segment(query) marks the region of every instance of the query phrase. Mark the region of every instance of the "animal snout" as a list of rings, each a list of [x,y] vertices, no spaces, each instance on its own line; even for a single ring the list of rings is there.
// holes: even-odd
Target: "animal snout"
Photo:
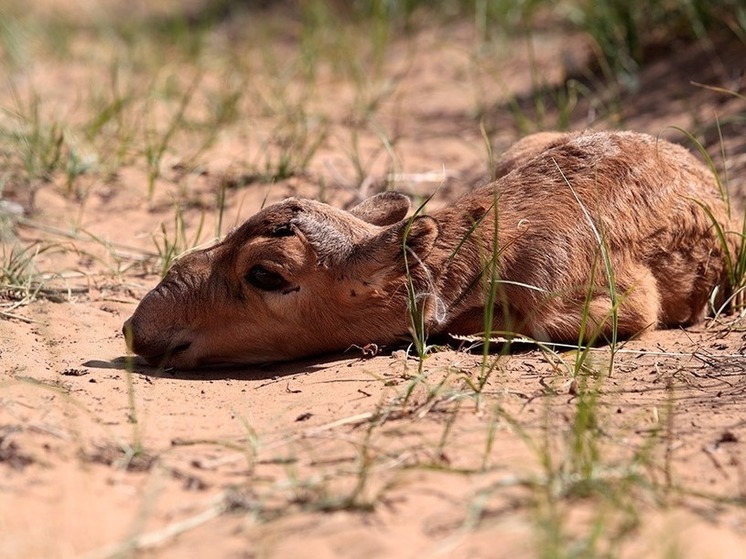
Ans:
[[[172,358],[187,351],[193,343],[185,333],[180,332],[178,336],[150,326],[146,321],[140,320],[136,313],[124,323],[122,330],[129,350],[145,359],[151,366],[161,366],[170,362]]]

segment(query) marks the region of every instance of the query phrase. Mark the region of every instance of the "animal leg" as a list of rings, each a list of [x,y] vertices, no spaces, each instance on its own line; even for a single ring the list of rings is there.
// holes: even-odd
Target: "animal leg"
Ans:
[[[560,340],[570,342],[577,342],[582,330],[582,341],[586,343],[611,340],[614,327],[614,306],[611,295],[605,287],[596,288],[597,293],[588,298],[587,293],[569,299],[565,298],[555,300],[539,319],[532,321],[529,331],[534,338],[541,340]],[[660,298],[656,280],[648,268],[640,265],[630,269],[616,276],[616,330],[618,339],[627,339],[657,327],[661,310]]]

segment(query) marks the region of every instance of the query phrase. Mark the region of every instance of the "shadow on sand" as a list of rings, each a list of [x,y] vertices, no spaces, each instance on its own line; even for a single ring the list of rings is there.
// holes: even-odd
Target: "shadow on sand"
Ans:
[[[260,365],[212,365],[190,370],[181,370],[177,369],[151,366],[139,357],[125,356],[118,357],[109,361],[95,359],[84,362],[82,366],[94,369],[128,371],[145,377],[175,379],[194,381],[215,380],[266,380],[301,373],[310,373],[338,365],[342,362],[358,361],[362,358],[357,354],[351,352],[347,354],[333,354],[286,362],[272,363]]]

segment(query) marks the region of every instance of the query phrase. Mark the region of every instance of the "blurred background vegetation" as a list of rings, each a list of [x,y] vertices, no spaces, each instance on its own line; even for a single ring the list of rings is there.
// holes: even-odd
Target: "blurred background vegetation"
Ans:
[[[330,149],[347,150],[358,187],[372,174],[369,162],[388,153],[390,171],[396,166],[396,146],[406,105],[380,110],[407,78],[414,82],[415,55],[434,48],[415,39],[427,29],[432,40],[455,43],[469,61],[461,67],[444,72],[443,83],[464,82],[462,96],[472,97],[470,109],[461,111],[462,122],[449,128],[452,137],[470,128],[500,148],[521,134],[543,129],[625,125],[624,95],[640,92],[640,71],[653,62],[695,44],[723,70],[716,86],[739,97],[739,68],[728,68],[733,52],[746,51],[746,4],[741,0],[651,0],[646,2],[578,0],[167,0],[155,3],[145,0],[4,0],[0,6],[0,196],[13,198],[26,186],[54,180],[74,196],[85,196],[80,178],[93,173],[106,182],[128,164],[144,169],[151,199],[164,173],[164,157],[178,151],[180,168],[195,169],[208,158],[227,151],[219,139],[227,133],[256,153],[246,172],[224,179],[229,186],[241,186],[256,180],[274,182],[304,173],[331,132],[346,139]],[[746,110],[731,112],[720,122],[701,122],[688,83],[671,94],[683,102],[697,133],[721,134],[721,125],[744,124]],[[688,60],[689,82],[708,82],[695,60]],[[511,68],[498,66],[521,48],[529,57]],[[438,114],[409,119],[422,130],[443,113]],[[511,80],[520,72],[529,75],[529,87],[517,88]],[[567,44],[543,41],[547,35],[566,34]],[[539,61],[540,46],[553,51]],[[731,57],[719,59],[724,44]],[[574,46],[583,42],[583,54]]]
[[[268,13],[281,14],[294,26],[286,31],[298,30],[301,34],[352,23],[365,26],[373,38],[380,41],[398,34],[410,33],[425,25],[457,19],[471,20],[486,34],[516,34],[525,32],[538,24],[564,26],[585,32],[596,45],[600,65],[610,68],[617,77],[631,78],[650,57],[675,47],[678,41],[707,41],[712,34],[729,33],[746,45],[746,4],[741,0],[650,0],[642,3],[619,0],[390,0],[192,0],[159,2],[155,5],[137,0],[126,2],[112,0],[75,2],[74,6],[53,0],[31,3],[36,9],[29,10],[29,4],[15,0],[7,0],[0,8],[0,42],[6,62],[22,64],[24,54],[20,45],[21,34],[34,30],[57,46],[78,26],[90,28],[92,24],[130,40],[145,32],[168,39],[208,29],[225,22],[260,17]]]

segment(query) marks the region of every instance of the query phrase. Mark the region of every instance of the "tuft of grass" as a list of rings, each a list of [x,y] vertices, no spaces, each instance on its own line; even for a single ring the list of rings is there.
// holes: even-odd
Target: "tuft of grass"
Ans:
[[[718,29],[725,21],[733,32],[746,38],[743,6],[737,1],[708,2],[704,0],[654,0],[643,5],[622,0],[611,0],[606,2],[581,1],[568,6],[568,15],[571,21],[587,32],[597,45],[605,64],[624,87],[634,90],[638,87],[637,75],[642,64],[646,61],[651,50],[670,45],[673,38],[692,41],[698,40],[708,44],[710,33]]]
[[[264,149],[264,161],[259,174],[261,182],[272,183],[303,174],[318,149],[327,138],[327,126],[323,119],[306,114],[303,109],[301,112],[287,116],[286,120],[275,127]]]
[[[135,105],[139,94],[133,82],[138,81],[135,77],[125,72],[124,63],[116,59],[109,63],[107,86],[106,91],[96,88],[91,93],[91,111],[86,122],[82,126],[82,132],[87,141],[97,146],[100,153],[115,170],[127,163],[127,157],[138,131],[140,120],[135,114]]]
[[[0,60],[11,69],[16,70],[23,67],[27,64],[30,57],[30,35],[29,30],[12,14],[7,14],[3,13],[0,22]]]
[[[10,152],[0,149],[0,155],[9,161],[11,168],[16,167],[21,180],[28,184],[49,181],[55,171],[62,168],[64,164],[64,152],[65,136],[62,125],[56,121],[48,123],[43,120],[41,114],[41,100],[33,91],[29,96],[28,102],[24,102],[18,92],[12,87],[11,92],[14,102],[13,107],[0,107],[3,113],[10,119],[11,123],[0,128],[0,135],[11,148]]]
[[[200,219],[192,237],[189,237],[181,206],[176,203],[175,208],[173,227],[171,234],[164,223],[161,223],[160,230],[160,237],[153,236],[153,241],[156,247],[157,256],[156,265],[161,277],[164,277],[176,259],[181,255],[189,250],[196,248],[201,243],[201,239],[205,218],[204,212],[200,214]]]
[[[158,131],[154,123],[146,115],[147,125],[146,124],[144,154],[148,173],[148,199],[152,200],[155,188],[155,183],[161,174],[161,162],[175,134],[185,126],[185,114],[202,79],[202,74],[198,73],[187,87],[179,99],[177,107],[164,130]],[[152,110],[149,103],[147,108]]]
[[[419,291],[414,282],[414,277],[410,270],[417,265],[424,269],[424,265],[406,244],[412,225],[417,217],[423,214],[426,205],[434,194],[421,203],[410,218],[403,234],[402,243],[402,252],[405,270],[407,297],[407,313],[410,323],[410,333],[412,337],[414,348],[418,359],[420,376],[423,372],[424,361],[432,348],[427,343],[428,333],[427,322],[427,306],[432,303],[437,306],[440,302],[439,300],[431,301],[431,299],[437,299],[437,293]],[[425,268],[424,273],[429,277],[430,271]]]
[[[0,241],[0,315],[10,318],[14,318],[27,321],[29,320],[16,314],[15,310],[35,300],[45,290],[44,276],[38,272],[35,262],[40,255],[54,248],[53,244],[36,241],[24,246],[13,240]]]

